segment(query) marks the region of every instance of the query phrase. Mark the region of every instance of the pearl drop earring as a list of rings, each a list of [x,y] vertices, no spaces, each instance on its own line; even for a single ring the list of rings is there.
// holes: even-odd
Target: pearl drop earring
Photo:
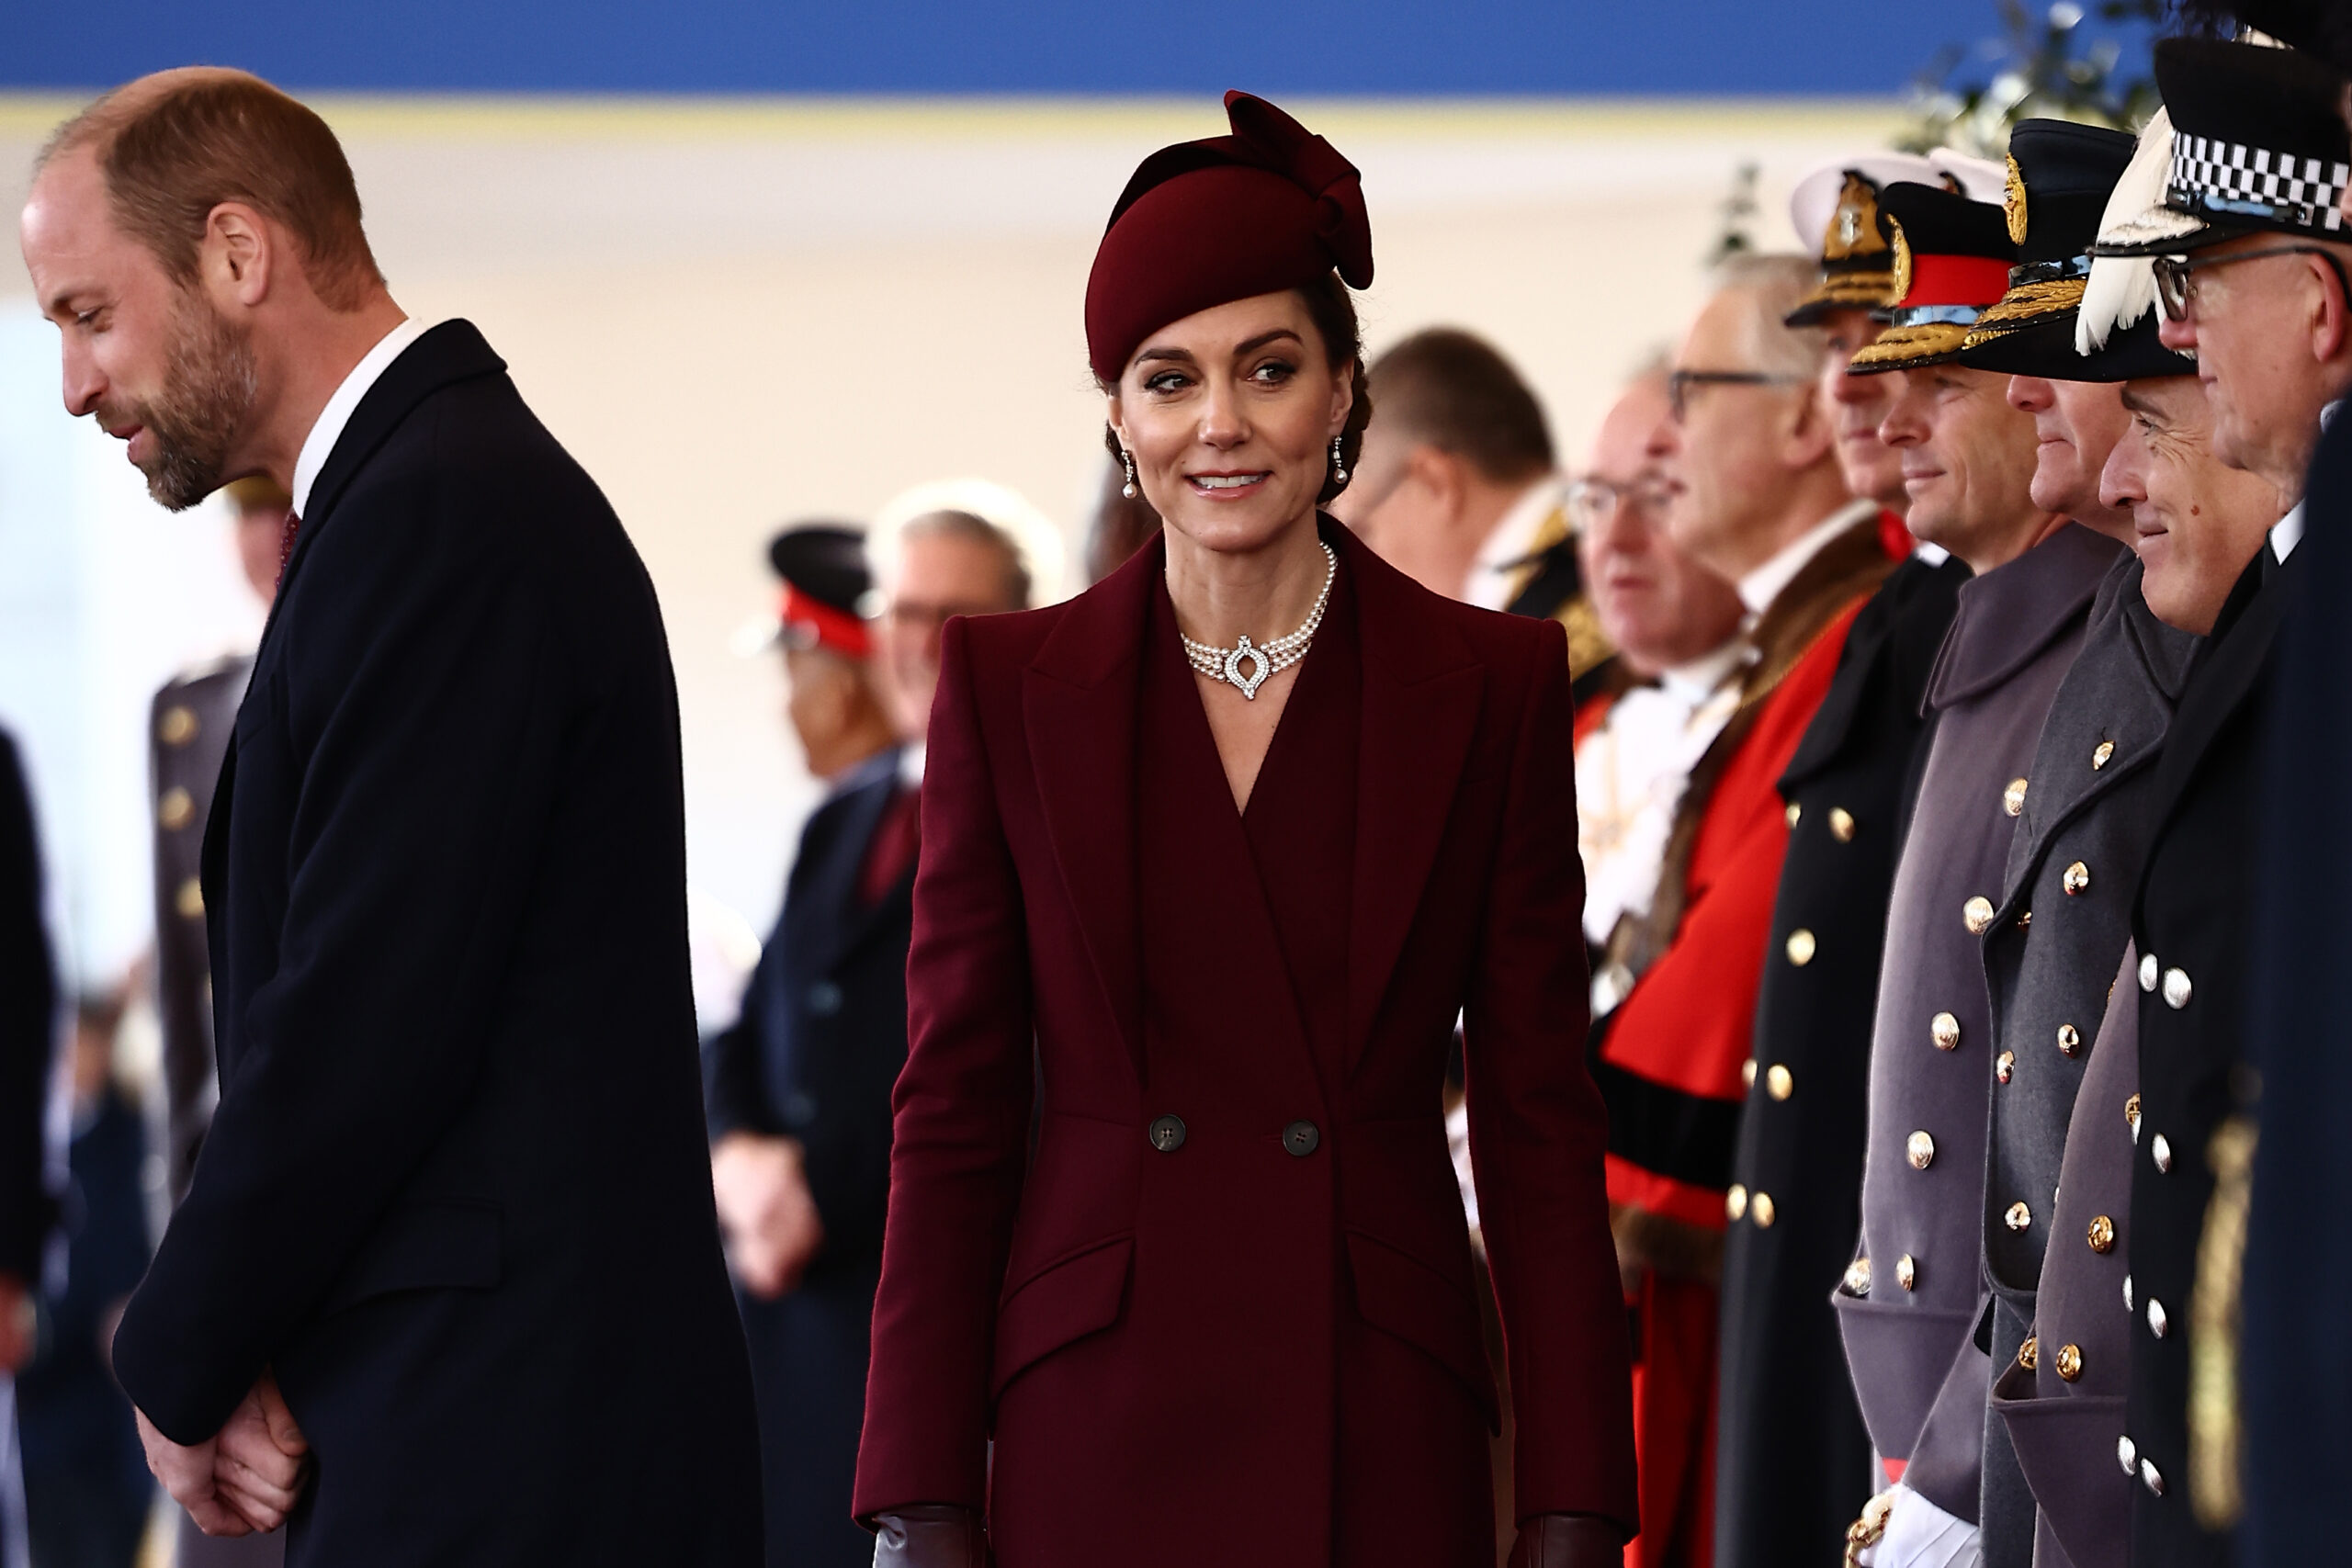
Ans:
[[[1137,495],[1136,475],[1132,455],[1123,450],[1121,454],[1125,470],[1125,481],[1122,491],[1123,497],[1133,501]]]

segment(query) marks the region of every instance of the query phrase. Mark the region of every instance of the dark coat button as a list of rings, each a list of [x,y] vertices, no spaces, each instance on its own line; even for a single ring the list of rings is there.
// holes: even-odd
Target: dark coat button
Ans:
[[[839,1013],[842,1006],[843,995],[841,987],[831,981],[820,980],[810,986],[807,994],[807,1004],[809,1011],[815,1016],[829,1017]]]
[[[1311,1121],[1300,1120],[1287,1125],[1283,1134],[1283,1142],[1286,1151],[1295,1156],[1302,1157],[1313,1154],[1319,1145],[1319,1130]]]
[[[1172,1114],[1159,1116],[1149,1126],[1148,1135],[1152,1146],[1164,1154],[1176,1152],[1184,1143],[1186,1136],[1186,1125],[1181,1118]]]

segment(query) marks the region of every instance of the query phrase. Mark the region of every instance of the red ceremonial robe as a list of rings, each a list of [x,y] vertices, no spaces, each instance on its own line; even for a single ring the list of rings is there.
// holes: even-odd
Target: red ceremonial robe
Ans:
[[[1669,1561],[1703,1568],[1713,1556],[1713,1453],[1717,1293],[1728,1174],[1770,921],[1788,831],[1776,785],[1827,690],[1852,622],[1869,593],[1892,568],[1874,513],[1826,544],[1758,622],[1758,658],[1746,682],[1741,708],[1695,769],[1664,874],[1655,918],[1672,921],[1670,937],[1607,1023],[1599,1056],[1612,1118],[1606,1170],[1635,1335],[1634,1398],[1643,1533],[1627,1549],[1627,1568],[1657,1568]]]
[[[1600,1104],[1582,1064],[1583,984],[1566,660],[1558,627],[1460,607],[1419,589],[1327,521],[1342,562],[1329,624],[1303,667],[1247,818],[1236,815],[1162,596],[1162,545],[1065,606],[951,624],[931,732],[910,976],[910,1059],[898,1087],[893,1180],[855,1506],[862,1515],[919,1501],[985,1506],[1002,1568],[1346,1563],[1351,1568],[1492,1568],[1486,1435],[1494,1416],[1464,1222],[1447,1153],[1440,1100],[1453,1018],[1465,1011],[1470,1107],[1482,1204],[1521,1406],[1516,1468],[1520,1508],[1635,1518],[1623,1309],[1606,1230]],[[1030,1158],[1033,1049],[1044,1100]]]

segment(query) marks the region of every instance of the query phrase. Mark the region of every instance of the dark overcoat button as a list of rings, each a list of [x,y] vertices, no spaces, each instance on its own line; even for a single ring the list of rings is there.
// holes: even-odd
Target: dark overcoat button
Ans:
[[[1181,1118],[1172,1114],[1166,1114],[1159,1117],[1150,1123],[1148,1135],[1152,1146],[1163,1153],[1172,1153],[1181,1148],[1186,1139],[1186,1125]]]
[[[829,1017],[836,1014],[842,1010],[843,996],[841,987],[831,981],[820,980],[811,985],[808,993],[808,1008],[815,1016]]]
[[[1313,1154],[1319,1145],[1319,1130],[1311,1121],[1300,1120],[1287,1125],[1283,1134],[1283,1147],[1293,1156],[1302,1157]]]

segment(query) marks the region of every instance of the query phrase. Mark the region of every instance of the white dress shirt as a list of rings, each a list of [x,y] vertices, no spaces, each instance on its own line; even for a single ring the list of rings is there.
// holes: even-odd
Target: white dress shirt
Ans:
[[[294,471],[291,491],[294,515],[300,517],[307,513],[311,491],[334,446],[363,398],[394,360],[427,329],[414,319],[405,319],[383,336],[357,363],[330,398],[300,447]]]
[[[2300,501],[2268,533],[2269,546],[2277,560],[2282,565],[2299,543],[2303,534],[2305,523],[2305,504]]]
[[[1479,551],[1464,588],[1464,602],[1498,612],[1508,607],[1512,589],[1523,570],[1520,564],[1532,550],[1537,531],[1550,513],[1563,504],[1561,487],[1555,477],[1547,476],[1528,488],[1498,521]]]

